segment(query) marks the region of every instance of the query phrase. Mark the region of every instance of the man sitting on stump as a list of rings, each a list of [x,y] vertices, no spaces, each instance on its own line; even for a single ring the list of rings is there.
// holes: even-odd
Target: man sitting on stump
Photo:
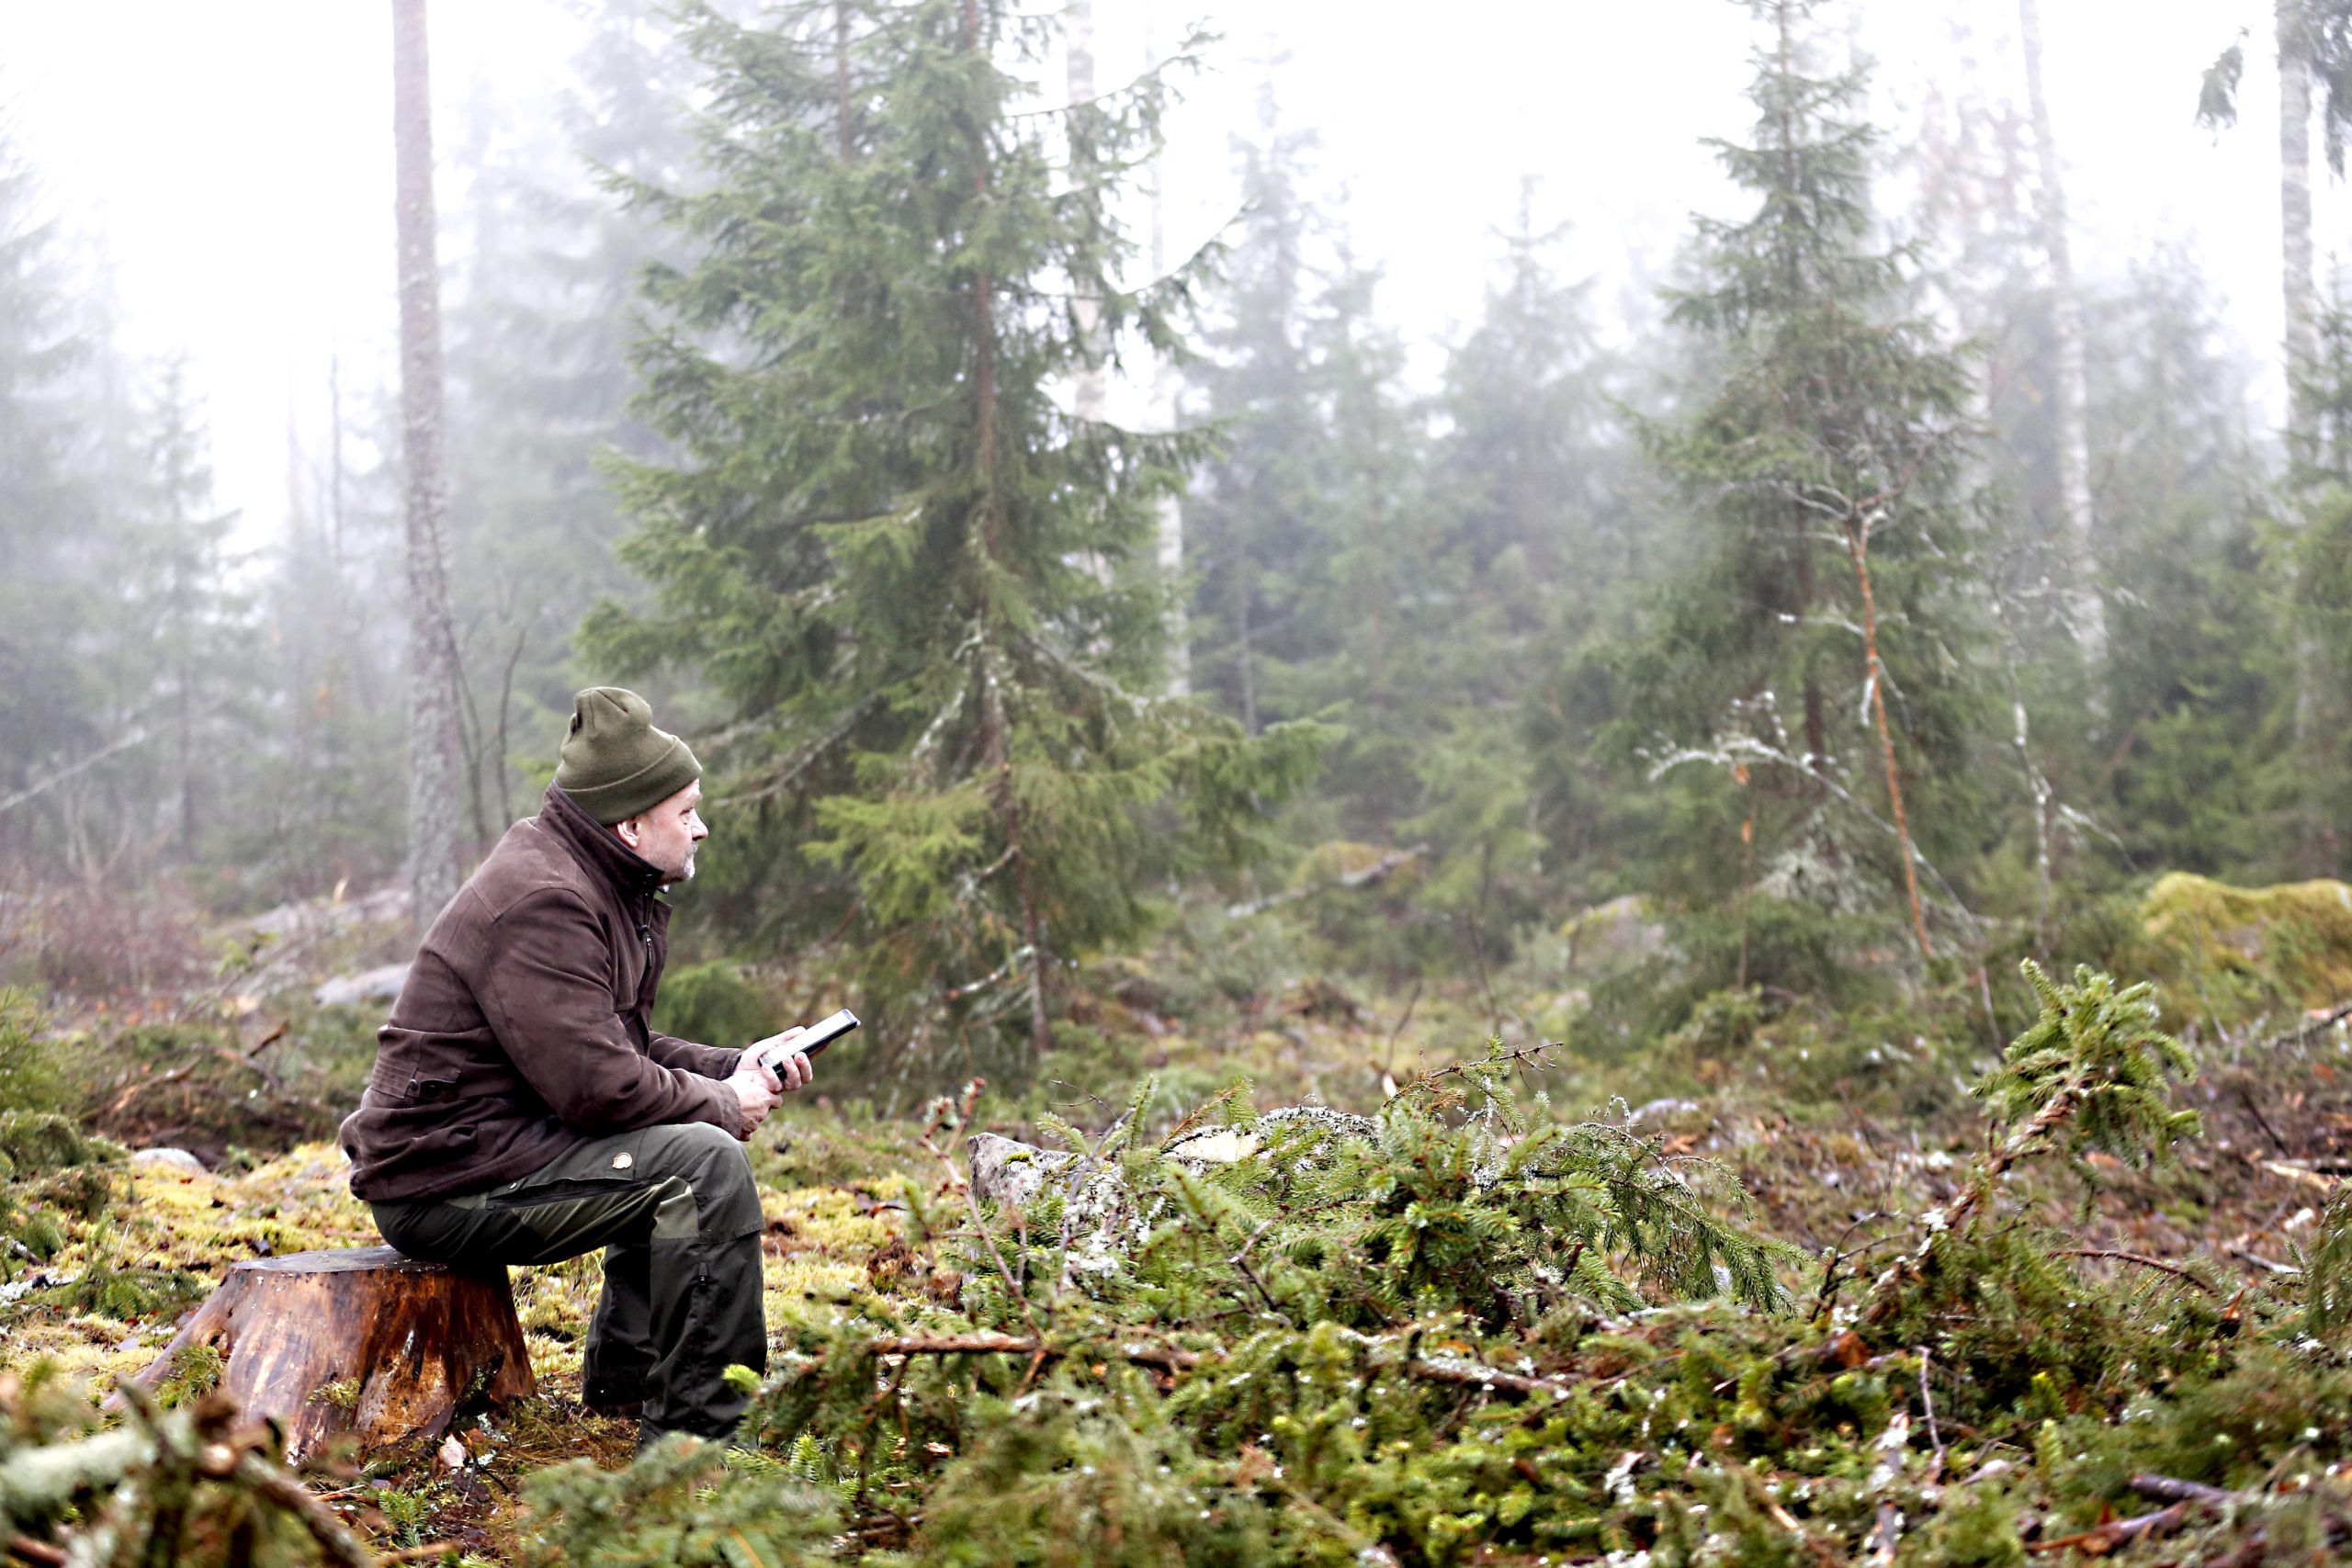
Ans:
[[[651,726],[649,705],[633,692],[602,686],[579,693],[558,771],[538,815],[516,823],[431,926],[391,1012],[360,1108],[341,1125],[355,1194],[369,1203],[385,1240],[409,1257],[459,1265],[545,1264],[605,1247],[605,1282],[585,1349],[583,1401],[593,1408],[641,1415],[640,1447],[673,1430],[725,1438],[749,1402],[722,1378],[730,1362],[765,1370],[760,1239],[764,1225],[743,1145],[785,1093],[811,1081],[810,1063],[796,1053],[773,1070],[738,1050],[693,1043],[651,1032],[648,1024],[665,956],[669,908],[657,892],[690,877],[701,839],[699,764],[683,740]]]

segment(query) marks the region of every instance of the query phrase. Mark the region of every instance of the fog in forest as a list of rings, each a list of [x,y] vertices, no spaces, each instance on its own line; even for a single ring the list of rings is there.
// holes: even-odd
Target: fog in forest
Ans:
[[[2338,1561],[2352,1530],[2352,0],[1596,0],[1407,11],[1292,0],[1200,15],[1162,0],[0,0],[0,1556],[41,1567],[339,1563],[1745,1568]]]
[[[1736,205],[1702,139],[1739,131],[1748,40],[1740,13],[1719,0],[1666,0],[1648,6],[1473,6],[1432,28],[1294,0],[1237,14],[1105,4],[1097,21],[1103,83],[1140,71],[1152,37],[1165,52],[1193,26],[1216,35],[1166,129],[1169,243],[1196,243],[1232,220],[1241,200],[1227,139],[1253,134],[1270,85],[1283,129],[1314,134],[1313,186],[1344,200],[1349,243],[1382,276],[1379,314],[1405,335],[1423,378],[1470,323],[1529,176],[1538,226],[1569,225],[1557,256],[1566,275],[1592,280],[1595,312],[1617,342],[1657,316],[1656,290],[1697,213]],[[42,175],[43,206],[106,266],[128,339],[146,353],[187,355],[189,384],[209,412],[220,494],[258,542],[283,520],[288,429],[314,427],[329,358],[340,355],[356,387],[386,385],[391,364],[389,29],[369,7],[249,1],[222,15],[156,0],[104,7],[14,4],[5,67],[14,140]],[[2051,117],[2067,169],[2080,271],[2115,279],[2160,249],[2183,254],[2209,279],[2216,312],[2255,371],[2267,424],[2283,412],[2279,319],[2272,79],[2250,73],[2243,134],[2217,137],[2194,123],[2199,73],[2264,8],[2158,1],[2052,6],[2044,22]],[[483,172],[527,163],[555,180],[570,176],[562,99],[596,12],[561,0],[472,0],[435,16],[439,156],[448,198]],[[1873,62],[1872,112],[1890,140],[1889,227],[1917,231],[1900,197],[1926,117],[2025,112],[2016,18],[1999,4],[1859,4],[1826,18],[1839,48]],[[2317,183],[2322,258],[2346,225],[2340,184]],[[1050,59],[1035,69],[1045,104],[1060,73]]]

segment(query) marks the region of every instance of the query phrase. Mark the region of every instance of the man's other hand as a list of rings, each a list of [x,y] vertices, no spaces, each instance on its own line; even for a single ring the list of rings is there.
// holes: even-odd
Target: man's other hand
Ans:
[[[739,1069],[724,1082],[737,1096],[741,1108],[744,1124],[740,1135],[746,1140],[755,1132],[778,1102],[782,1090],[777,1074],[747,1053]]]
[[[795,1052],[776,1058],[777,1048],[786,1046],[806,1032],[803,1027],[797,1026],[755,1043],[745,1055],[747,1062],[755,1057],[774,1060],[775,1075],[783,1093],[797,1092],[813,1081],[813,1065],[806,1055]]]

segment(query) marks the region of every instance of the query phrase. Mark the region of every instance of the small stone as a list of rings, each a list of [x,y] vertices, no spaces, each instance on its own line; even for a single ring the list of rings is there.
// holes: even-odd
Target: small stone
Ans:
[[[437,1457],[446,1467],[453,1471],[462,1469],[468,1459],[468,1451],[459,1438],[453,1433],[446,1438],[437,1450]]]
[[[150,1147],[136,1151],[130,1155],[130,1163],[135,1167],[141,1166],[162,1168],[196,1175],[208,1174],[207,1168],[199,1159],[187,1150],[175,1147]]]

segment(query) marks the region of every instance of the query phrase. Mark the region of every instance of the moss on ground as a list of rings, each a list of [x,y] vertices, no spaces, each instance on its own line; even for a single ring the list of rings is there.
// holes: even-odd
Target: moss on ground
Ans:
[[[2019,988],[1969,983],[1847,1014],[1726,992],[1651,1049],[1516,1065],[1497,1089],[1529,1122],[1484,1145],[1475,1133],[1498,1102],[1464,1099],[1379,1162],[1286,1145],[1278,1188],[1199,1179],[1114,1150],[1111,1163],[1151,1195],[1113,1243],[1063,1246],[1059,1192],[1023,1215],[987,1213],[987,1238],[914,1122],[881,1120],[858,1102],[790,1105],[757,1142],[773,1361],[762,1449],[736,1460],[674,1455],[630,1468],[634,1427],[580,1408],[579,1361],[601,1274],[594,1258],[513,1273],[540,1396],[465,1427],[455,1469],[433,1447],[365,1457],[318,1489],[379,1549],[447,1540],[485,1561],[523,1563],[628,1546],[654,1562],[672,1536],[782,1562],[1473,1564],[1994,1563],[2101,1551],[2128,1562],[2311,1561],[2352,1540],[2352,1360],[2307,1335],[2296,1269],[2318,1247],[2335,1166],[2352,1164],[2352,1075],[2324,1038],[2245,1055],[2177,1091],[2207,1126],[2174,1164],[2143,1168],[2104,1148],[2019,1168],[1981,1227],[1947,1244],[1875,1320],[1872,1282],[1964,1197],[1988,1124],[1962,1087],[2021,1023]],[[45,1252],[17,1258],[0,1319],[0,1373],[78,1380],[89,1401],[153,1358],[190,1297],[243,1258],[376,1241],[333,1145],[313,1143],[205,1174],[60,1145],[49,1122],[9,1143],[0,1192]],[[1420,996],[1284,986],[1177,1021],[1176,1003],[1127,974],[1076,1002],[1090,1046],[1022,1099],[983,1102],[977,1124],[1045,1142],[1109,1126],[1146,1072],[1140,1122],[1156,1138],[1240,1078],[1258,1080],[1257,1102],[1379,1107],[1383,1081],[1443,1066],[1486,1029],[1482,987]],[[2246,891],[2170,878],[2151,894],[2144,940],[2173,953],[2171,1000],[2200,989],[2231,1028],[2320,1003],[2352,965],[2352,923],[2329,914],[2335,886]],[[1561,1249],[1563,1229],[1629,1199],[1609,1184],[1704,1159],[1730,1172],[1752,1205],[1748,1224],[1791,1248],[1701,1257],[1645,1273],[1634,1228]],[[1494,1200],[1487,1168],[1550,1121],[1631,1127],[1585,1188]],[[875,1353],[876,1340],[1043,1332],[1054,1356]],[[2229,1491],[2236,1500],[2126,1535],[2109,1528],[2172,1506],[2134,1489],[2148,1472]],[[1716,1299],[1715,1261],[1769,1261],[1781,1305]],[[164,1403],[200,1404],[218,1367],[179,1367]],[[1379,1193],[1364,1201],[1313,1185],[1343,1168]]]
[[[2352,1000],[2352,886],[2330,879],[2244,889],[2183,872],[2164,876],[2148,891],[2142,907],[2143,952],[2124,955],[2123,963],[2162,987],[2167,1017],[2177,1027],[2201,1026],[2209,1032],[2223,1032],[2267,1016],[2292,1015]]]

